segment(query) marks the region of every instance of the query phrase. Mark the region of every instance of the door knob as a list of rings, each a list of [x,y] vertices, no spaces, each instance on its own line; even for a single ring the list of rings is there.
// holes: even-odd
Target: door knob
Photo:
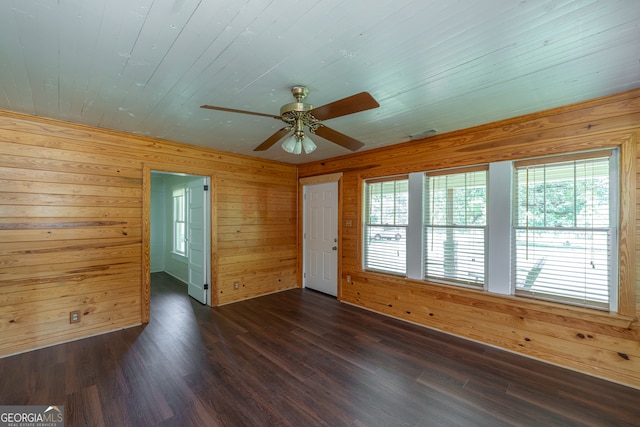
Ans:
[[[333,246],[332,249],[333,250],[337,250],[337,246]]]

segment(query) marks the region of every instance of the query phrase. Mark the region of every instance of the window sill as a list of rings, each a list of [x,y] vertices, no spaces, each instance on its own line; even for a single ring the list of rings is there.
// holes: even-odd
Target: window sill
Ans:
[[[188,261],[188,257],[186,255],[171,251],[171,257],[175,260],[185,263],[189,262]]]

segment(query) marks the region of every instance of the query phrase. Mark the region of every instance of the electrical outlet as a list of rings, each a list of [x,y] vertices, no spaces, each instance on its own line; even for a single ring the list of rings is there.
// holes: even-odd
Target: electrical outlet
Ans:
[[[347,283],[351,284],[352,282],[352,280],[351,275],[347,275],[346,278]]]
[[[77,311],[71,311],[69,316],[70,322],[71,324],[80,322],[80,311],[76,310]]]
[[[239,289],[239,282],[234,282],[234,289],[237,290]]]

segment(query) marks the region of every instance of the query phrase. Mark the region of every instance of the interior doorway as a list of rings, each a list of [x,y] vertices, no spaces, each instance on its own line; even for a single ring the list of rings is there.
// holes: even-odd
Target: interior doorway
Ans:
[[[152,170],[150,174],[149,227],[149,273],[165,272],[186,284],[185,291],[189,296],[203,304],[211,305],[210,287],[211,279],[210,229],[211,219],[210,177]]]

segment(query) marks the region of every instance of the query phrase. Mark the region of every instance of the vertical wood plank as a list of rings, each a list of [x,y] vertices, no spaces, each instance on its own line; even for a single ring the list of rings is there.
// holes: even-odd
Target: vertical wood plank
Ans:
[[[141,290],[142,314],[141,319],[142,323],[148,323],[150,320],[150,294],[151,286],[150,281],[151,247],[151,220],[150,216],[151,196],[151,168],[146,164],[143,165],[142,212],[142,253],[141,268],[142,272],[141,283]]]
[[[210,302],[211,306],[215,306],[219,305],[218,292],[218,217],[217,209],[218,203],[218,184],[217,175],[215,174],[210,177],[211,188],[210,189],[210,210],[211,214],[210,235],[210,269],[211,267]]]
[[[637,153],[637,138],[635,133],[620,145],[620,156],[622,160],[620,164],[620,207],[619,230],[620,249],[619,254],[619,279],[618,312],[623,315],[636,316],[635,298],[636,292],[636,235],[638,231],[636,227],[636,216],[637,206],[636,193],[637,171],[636,166],[638,162]]]

